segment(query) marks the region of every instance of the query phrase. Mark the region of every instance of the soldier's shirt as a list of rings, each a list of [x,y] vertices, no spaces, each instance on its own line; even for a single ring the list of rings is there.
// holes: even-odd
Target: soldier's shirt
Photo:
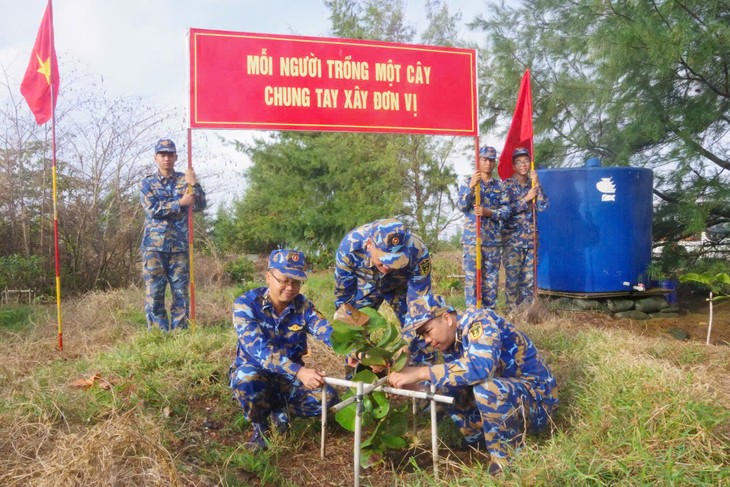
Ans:
[[[530,339],[510,323],[489,309],[470,309],[459,317],[456,340],[453,346],[444,352],[444,363],[430,366],[430,381],[438,387],[474,385],[493,377],[515,378],[520,379],[537,398],[541,396],[546,401],[557,400],[554,390],[556,385],[555,379]]]
[[[285,308],[281,314],[277,316],[268,294],[268,288],[262,287],[244,293],[235,300],[233,308],[233,324],[238,335],[237,351],[233,366],[235,368],[245,363],[254,365],[268,371],[293,377],[302,368],[304,356],[307,352],[307,334],[311,335],[330,346],[331,326],[325,318],[305,296],[300,294]]]
[[[490,209],[494,212],[490,217],[481,217],[481,234],[482,242],[487,244],[491,243],[497,245],[501,240],[501,227],[509,216],[509,199],[501,181],[492,177],[487,183],[480,181],[473,191],[469,186],[471,176],[467,176],[462,182],[459,188],[457,207],[465,216],[462,243],[467,244],[474,244],[476,240],[476,217],[474,210],[476,199],[476,187],[480,192],[480,204]]]
[[[513,247],[526,248],[534,248],[534,243],[532,210],[533,206],[531,202],[524,202],[523,199],[532,187],[529,181],[525,185],[521,185],[514,175],[503,182],[506,193],[508,193],[510,214],[502,228],[502,241],[504,245]],[[536,205],[538,212],[543,212],[549,205],[549,200],[541,188],[536,198]]]
[[[140,185],[140,201],[145,213],[145,221],[143,237],[140,248],[144,251],[173,252],[188,251],[188,228],[187,209],[180,206],[179,201],[187,189],[184,173],[175,172],[169,177],[164,177],[158,172],[144,178]],[[207,205],[206,198],[202,187],[198,186],[193,188],[194,202],[193,211],[202,211]]]
[[[402,297],[401,314],[407,311],[407,303],[431,291],[431,259],[428,249],[420,237],[411,233],[404,245],[403,251],[410,261],[403,268],[392,270],[383,276],[371,261],[364,245],[370,237],[377,222],[373,222],[361,226],[348,233],[342,241],[336,253],[335,272],[335,309],[347,302],[359,308],[372,305],[388,297]],[[398,316],[402,324],[406,316]]]

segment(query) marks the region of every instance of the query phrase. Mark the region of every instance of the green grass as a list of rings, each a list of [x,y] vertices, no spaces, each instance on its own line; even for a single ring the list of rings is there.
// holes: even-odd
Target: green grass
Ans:
[[[32,325],[34,316],[36,312],[37,307],[29,305],[16,305],[7,307],[0,308],[0,331],[16,332],[20,331],[29,326]]]

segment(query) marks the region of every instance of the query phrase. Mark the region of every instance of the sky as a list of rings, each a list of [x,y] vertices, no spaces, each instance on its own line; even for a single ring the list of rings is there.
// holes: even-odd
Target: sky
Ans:
[[[53,0],[55,39],[61,82],[59,97],[63,97],[64,67],[72,64],[84,72],[99,75],[103,80],[103,86],[111,97],[135,96],[160,109],[177,108],[185,114],[188,108],[188,31],[191,27],[246,32],[316,36],[330,36],[328,12],[322,0]],[[206,158],[206,167],[196,166],[196,170],[214,204],[228,203],[235,194],[241,194],[242,173],[249,163],[247,157],[220,143],[219,138],[249,140],[255,133],[235,130],[220,131],[194,130],[193,134],[194,164],[200,147],[215,154]],[[11,84],[16,83],[18,95],[20,82],[26,67],[47,0],[0,0],[0,67]],[[462,24],[488,11],[484,0],[447,0],[451,12],[462,11]],[[425,26],[425,0],[407,0],[407,20],[415,25],[420,33]],[[185,144],[185,133],[182,129],[175,133],[160,133],[159,137],[171,137],[178,141],[179,152]],[[470,171],[472,160],[455,161],[456,172],[463,175]],[[474,40],[479,39],[463,24],[460,37]],[[185,120],[180,120],[177,127],[185,127]]]

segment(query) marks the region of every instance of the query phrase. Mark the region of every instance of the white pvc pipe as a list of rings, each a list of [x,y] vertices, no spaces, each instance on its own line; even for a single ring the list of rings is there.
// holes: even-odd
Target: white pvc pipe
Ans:
[[[360,468],[361,432],[363,409],[363,392],[364,388],[362,382],[356,382],[356,397],[357,411],[355,421],[355,435],[354,458],[354,486],[359,487],[360,480],[359,476]]]
[[[712,329],[713,319],[713,294],[714,293],[710,292],[708,302],[709,300],[709,316],[708,329],[706,341],[706,345],[710,345],[710,338]]]
[[[455,398],[448,396],[433,394],[427,392],[415,391],[384,386],[379,386],[372,389],[373,390],[381,390],[384,392],[409,397],[421,399],[435,400],[435,401],[448,404],[453,404]],[[324,380],[327,384],[335,385],[345,387],[357,388],[357,384],[361,384],[360,382],[356,382],[340,379],[325,377]]]
[[[320,458],[323,459],[325,458],[326,426],[327,422],[327,388],[323,385],[322,389],[321,410],[321,447]]]
[[[434,399],[436,390],[435,385],[431,384],[430,387],[430,391],[432,395],[431,404],[431,425],[432,447],[432,457],[435,481],[438,482],[439,478],[438,457],[439,459],[438,450],[437,423],[436,399]]]
[[[363,394],[368,394],[380,386],[385,384],[387,380],[387,377],[384,377],[372,384],[366,384],[364,387]],[[335,413],[344,408],[355,402],[355,395],[329,408]]]

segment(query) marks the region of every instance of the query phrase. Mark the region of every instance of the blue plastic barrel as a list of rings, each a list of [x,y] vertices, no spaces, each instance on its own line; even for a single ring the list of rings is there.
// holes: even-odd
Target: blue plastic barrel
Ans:
[[[590,166],[577,168],[538,170],[540,181],[549,199],[549,209],[538,214],[539,247],[538,256],[538,285],[541,289],[569,292],[594,293],[630,291],[646,273],[651,260],[652,230],[652,196],[653,174],[651,170],[639,168]]]

